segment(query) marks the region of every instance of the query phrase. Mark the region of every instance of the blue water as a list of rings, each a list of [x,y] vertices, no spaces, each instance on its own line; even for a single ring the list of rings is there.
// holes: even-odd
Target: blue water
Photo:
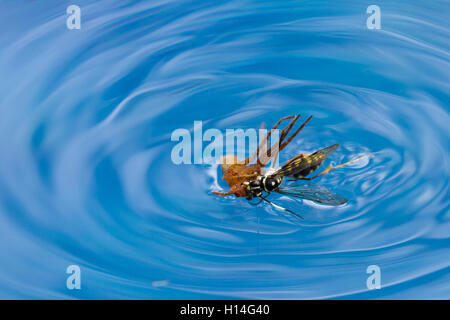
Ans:
[[[0,298],[91,299],[269,298],[274,299],[347,298],[357,299],[450,298],[449,128],[450,78],[450,5],[448,1],[236,1],[135,1],[127,0],[26,1],[0,1],[0,223]],[[310,152],[335,143],[341,144],[328,163],[338,164],[372,152],[374,156],[324,175],[315,182],[349,199],[346,205],[333,207],[279,197],[271,198],[305,216],[303,221],[265,205],[252,206],[242,199],[213,196],[212,190],[228,190],[217,165],[175,165],[171,160],[171,133],[178,128],[192,129],[195,120],[203,121],[204,128],[258,128],[262,121],[270,125],[283,116],[298,113],[315,117],[281,155],[281,163],[300,152]],[[66,29],[66,7],[72,3],[81,7],[81,30]],[[81,270],[81,290],[66,289],[66,267],[77,264]],[[368,5],[377,4],[381,10],[381,30],[371,30],[366,27]],[[381,290],[368,290],[366,267],[377,264],[381,271]]]

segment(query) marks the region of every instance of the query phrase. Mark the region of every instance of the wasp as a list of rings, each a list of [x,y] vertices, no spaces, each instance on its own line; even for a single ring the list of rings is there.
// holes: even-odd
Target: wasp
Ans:
[[[332,153],[338,148],[339,144],[332,145],[309,154],[298,154],[279,168],[274,168],[279,152],[285,148],[313,117],[309,117],[289,136],[292,129],[301,115],[292,115],[281,118],[272,128],[261,142],[254,154],[241,162],[235,155],[227,155],[221,159],[221,166],[223,173],[223,178],[230,187],[230,191],[226,192],[213,191],[214,194],[222,196],[233,195],[237,197],[245,197],[248,201],[258,197],[260,202],[265,201],[277,209],[291,213],[303,219],[300,215],[286,208],[280,206],[266,199],[273,192],[285,195],[308,200],[328,205],[340,205],[346,203],[347,199],[331,192],[327,188],[316,185],[299,185],[298,182],[302,180],[312,180],[334,169],[339,168],[364,158],[364,156],[336,166],[330,166],[321,172],[310,177]],[[281,131],[278,142],[267,150],[267,142],[273,131],[288,119],[288,123]],[[272,160],[271,169],[265,166]],[[285,179],[295,183],[282,183]],[[259,152],[266,149],[266,154]]]

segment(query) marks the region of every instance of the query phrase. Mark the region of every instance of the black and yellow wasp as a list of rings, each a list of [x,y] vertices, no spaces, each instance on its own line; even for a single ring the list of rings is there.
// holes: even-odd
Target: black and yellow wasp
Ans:
[[[275,171],[271,170],[259,176],[254,180],[249,182],[247,186],[248,195],[247,199],[250,200],[254,197],[259,197],[273,206],[278,209],[292,213],[302,218],[302,217],[292,211],[275,204],[265,198],[272,192],[276,192],[285,195],[308,200],[328,205],[339,205],[347,203],[347,199],[331,192],[327,188],[316,185],[300,185],[297,183],[282,186],[284,178],[291,178],[290,181],[298,182],[298,180],[311,180],[331,170],[359,160],[360,158],[354,160],[337,166],[331,166],[322,172],[311,177],[307,176],[311,174],[339,147],[339,144],[335,144],[308,155],[300,154],[287,162],[281,167]],[[264,191],[268,194],[263,196]]]
[[[313,185],[298,185],[298,180],[311,180],[333,169],[338,168],[359,160],[362,157],[337,166],[331,166],[322,172],[311,177],[308,177],[338,148],[339,144],[335,144],[310,154],[300,154],[291,159],[278,169],[273,168],[274,163],[280,151],[285,148],[312,118],[311,116],[289,136],[291,130],[301,115],[290,115],[280,119],[262,141],[253,155],[242,161],[233,155],[227,155],[223,157],[221,166],[224,173],[223,179],[227,181],[230,187],[229,192],[212,191],[213,194],[221,196],[235,195],[237,197],[244,197],[248,200],[257,197],[278,209],[289,212],[301,217],[292,211],[277,205],[265,198],[272,192],[275,192],[293,197],[311,200],[320,203],[330,205],[340,205],[348,202],[344,197],[334,194],[324,187]],[[264,148],[273,130],[277,129],[286,119],[290,121],[281,131],[277,150]],[[294,180],[294,184],[282,184],[286,177]],[[272,169],[266,170],[266,165],[272,158]],[[267,157],[261,157],[260,150],[267,150]]]

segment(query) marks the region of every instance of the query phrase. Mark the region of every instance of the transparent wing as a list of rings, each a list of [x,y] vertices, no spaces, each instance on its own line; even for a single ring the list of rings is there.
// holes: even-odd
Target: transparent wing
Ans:
[[[340,205],[346,203],[347,199],[343,197],[333,193],[326,188],[318,185],[303,185],[299,186],[287,186],[281,187],[276,191],[281,194],[303,199],[309,200],[323,204],[334,205]]]

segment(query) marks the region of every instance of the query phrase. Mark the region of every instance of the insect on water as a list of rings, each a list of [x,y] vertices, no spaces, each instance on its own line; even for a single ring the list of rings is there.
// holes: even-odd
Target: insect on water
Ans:
[[[312,118],[311,116],[287,138],[289,133],[301,115],[292,115],[280,119],[272,128],[261,142],[253,155],[242,161],[233,155],[227,155],[221,159],[221,167],[224,175],[223,179],[230,185],[230,191],[226,192],[213,191],[214,194],[222,196],[233,195],[237,197],[244,197],[248,200],[259,198],[260,202],[265,201],[277,209],[291,213],[303,219],[300,215],[286,208],[280,206],[266,199],[273,192],[308,200],[328,205],[340,205],[346,203],[347,199],[331,192],[327,188],[316,185],[298,185],[299,180],[312,180],[332,170],[360,160],[366,156],[361,157],[337,166],[330,166],[325,170],[313,176],[308,177],[338,148],[340,144],[335,144],[310,154],[299,154],[286,162],[282,167],[274,168],[279,152],[284,149]],[[267,142],[273,131],[279,127],[285,120],[291,120],[281,131],[278,143],[267,150]],[[292,183],[282,183],[287,177]],[[265,166],[272,160],[271,169]]]

